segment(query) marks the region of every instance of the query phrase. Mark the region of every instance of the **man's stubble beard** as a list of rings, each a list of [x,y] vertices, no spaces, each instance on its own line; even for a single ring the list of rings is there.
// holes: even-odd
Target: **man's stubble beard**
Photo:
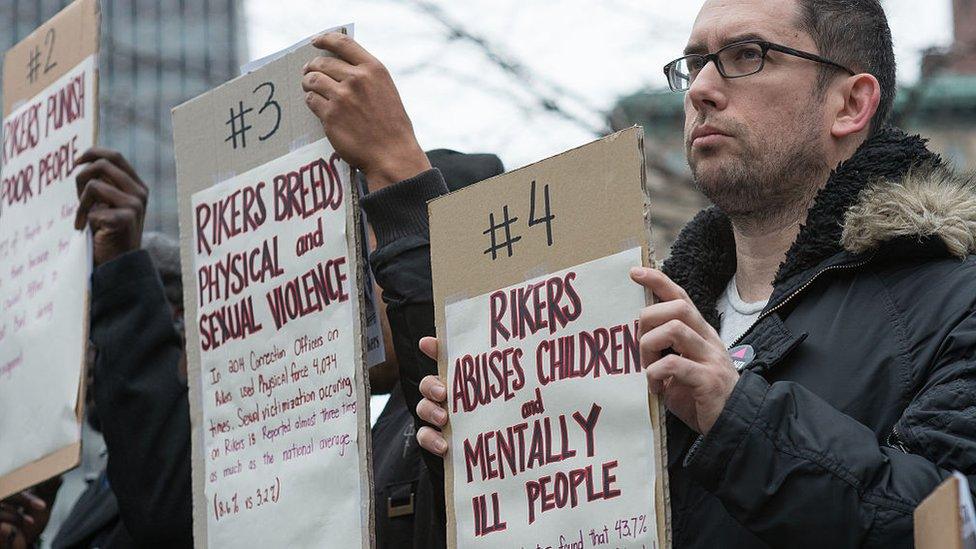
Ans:
[[[734,135],[738,148],[733,154],[726,154],[720,165],[712,168],[709,173],[701,173],[688,144],[686,151],[696,187],[741,229],[762,230],[766,228],[777,228],[803,219],[816,194],[825,182],[828,171],[818,123],[818,113],[812,112],[797,121],[792,132],[784,135],[767,135],[761,138],[738,123],[726,123],[720,126]],[[706,151],[702,153],[714,155],[717,151]]]

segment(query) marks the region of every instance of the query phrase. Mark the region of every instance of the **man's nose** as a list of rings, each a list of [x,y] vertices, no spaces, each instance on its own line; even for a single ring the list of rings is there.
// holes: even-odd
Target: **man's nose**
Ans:
[[[727,96],[725,90],[726,82],[719,72],[714,62],[710,62],[704,66],[693,81],[687,93],[688,97],[696,111],[701,112],[712,110],[722,110],[726,108],[727,102]]]

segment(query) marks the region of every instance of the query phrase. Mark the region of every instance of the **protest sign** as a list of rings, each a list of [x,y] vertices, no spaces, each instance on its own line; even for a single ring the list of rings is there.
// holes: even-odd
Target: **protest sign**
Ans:
[[[181,245],[186,310],[193,453],[194,538],[196,546],[363,547],[371,546],[372,490],[369,468],[369,438],[362,244],[358,224],[358,190],[352,169],[332,150],[319,121],[306,107],[301,83],[302,65],[322,52],[306,44],[173,110],[179,198]]]
[[[99,6],[96,0],[79,0],[64,9],[12,48],[3,57],[3,131],[0,197],[0,499],[76,466],[80,458],[80,424],[82,416],[84,368],[88,327],[88,290],[91,256],[88,232],[73,229],[78,200],[74,178],[79,168],[75,160],[96,142],[98,119],[97,59],[99,36]]]
[[[669,547],[669,535],[662,407],[648,392],[639,357],[637,317],[652,297],[628,278],[630,267],[653,264],[645,183],[642,130],[633,127],[587,145],[432,201],[429,205],[436,326],[441,342],[438,371],[448,388],[450,454],[444,465],[450,547]]]

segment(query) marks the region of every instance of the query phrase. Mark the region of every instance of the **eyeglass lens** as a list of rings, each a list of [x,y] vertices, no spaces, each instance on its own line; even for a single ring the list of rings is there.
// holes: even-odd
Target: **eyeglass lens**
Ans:
[[[763,59],[763,48],[758,44],[750,43],[729,46],[720,50],[717,54],[718,69],[723,76],[731,78],[745,76],[755,73],[762,69]],[[707,62],[707,57],[698,55],[693,55],[679,59],[671,66],[668,76],[671,87],[676,90],[687,90],[694,81]]]

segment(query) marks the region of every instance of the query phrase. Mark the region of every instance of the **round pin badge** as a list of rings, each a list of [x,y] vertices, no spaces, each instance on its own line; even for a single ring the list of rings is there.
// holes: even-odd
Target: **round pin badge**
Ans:
[[[730,350],[729,353],[733,364],[737,370],[742,370],[747,365],[752,362],[755,357],[755,349],[750,345],[740,345]]]

